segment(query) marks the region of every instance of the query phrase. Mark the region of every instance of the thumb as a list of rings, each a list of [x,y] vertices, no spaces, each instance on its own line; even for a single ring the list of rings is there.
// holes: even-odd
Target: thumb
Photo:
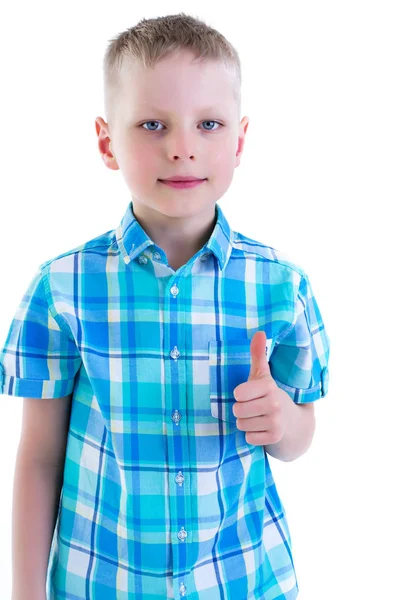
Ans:
[[[248,379],[248,381],[250,380],[268,377],[272,377],[271,374],[269,365],[266,354],[266,347],[267,341],[265,331],[257,331],[252,338],[250,347],[251,359],[251,367]]]

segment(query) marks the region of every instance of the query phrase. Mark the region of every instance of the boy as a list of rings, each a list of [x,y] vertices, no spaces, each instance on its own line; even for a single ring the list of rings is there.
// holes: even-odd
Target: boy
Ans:
[[[216,201],[227,191],[241,158],[249,118],[240,119],[240,63],[236,52],[223,36],[198,19],[182,14],[145,20],[113,40],[104,59],[106,122],[98,116],[95,123],[101,157],[109,169],[121,170],[132,197],[118,227],[40,265],[13,320],[1,357],[3,395],[24,396],[24,417],[16,469],[13,517],[13,600],[66,598],[100,600],[175,598],[254,600],[293,599],[299,595],[287,519],[270,470],[268,454],[288,462],[307,451],[315,428],[313,402],[327,393],[329,341],[306,273],[275,250],[232,230]]]

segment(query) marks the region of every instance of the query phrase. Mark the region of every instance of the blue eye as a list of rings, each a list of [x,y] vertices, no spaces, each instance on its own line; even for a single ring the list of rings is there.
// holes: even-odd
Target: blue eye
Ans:
[[[223,126],[221,122],[220,124],[218,121],[209,120],[207,120],[202,122],[202,123],[206,123],[211,124],[209,123],[216,124]],[[148,123],[155,124],[162,124],[158,121],[147,121],[141,125],[141,127],[148,124]],[[147,129],[146,127],[146,130],[151,131],[160,131],[160,129]],[[206,129],[206,131],[215,131],[215,129]]]
[[[217,121],[209,120],[201,122],[204,123],[212,123],[216,124],[215,123],[222,126],[222,124]],[[208,130],[211,131],[213,130]]]

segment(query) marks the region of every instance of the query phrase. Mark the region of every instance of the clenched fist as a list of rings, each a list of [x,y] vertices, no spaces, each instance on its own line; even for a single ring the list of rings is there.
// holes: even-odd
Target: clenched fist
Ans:
[[[237,386],[234,390],[234,396],[237,402],[233,405],[233,412],[237,419],[236,426],[246,432],[246,441],[254,445],[262,445],[275,444],[283,438],[286,428],[287,406],[287,398],[291,399],[286,392],[279,388],[272,377],[266,355],[266,335],[264,331],[257,331],[252,338],[250,347],[251,357],[251,369],[247,381]]]

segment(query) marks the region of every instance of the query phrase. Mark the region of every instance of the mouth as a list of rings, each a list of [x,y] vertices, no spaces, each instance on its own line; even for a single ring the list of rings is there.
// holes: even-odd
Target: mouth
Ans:
[[[183,176],[179,177],[180,176],[175,176],[168,179],[159,179],[159,181],[164,181],[162,182],[171,181],[181,182],[194,181],[202,181],[206,178],[200,178],[192,177],[188,176],[188,177]]]
[[[164,184],[174,188],[181,189],[191,188],[196,187],[205,181],[207,180],[205,179],[196,179],[180,181],[174,180],[162,180],[160,179],[159,181]]]

